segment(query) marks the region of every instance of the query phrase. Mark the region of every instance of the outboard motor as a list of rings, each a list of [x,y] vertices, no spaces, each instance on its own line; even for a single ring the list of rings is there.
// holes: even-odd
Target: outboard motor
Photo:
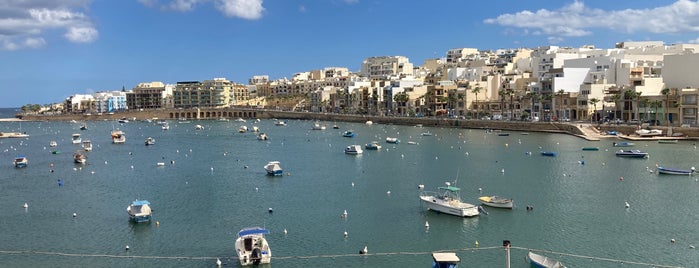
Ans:
[[[260,264],[262,256],[262,254],[260,248],[254,248],[252,252],[251,259],[253,264],[257,265]]]

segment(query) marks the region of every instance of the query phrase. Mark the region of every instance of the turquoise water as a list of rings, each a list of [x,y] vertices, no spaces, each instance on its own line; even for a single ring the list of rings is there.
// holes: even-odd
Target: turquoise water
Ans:
[[[699,184],[695,177],[664,176],[649,172],[658,164],[684,168],[695,167],[698,151],[690,140],[671,145],[636,141],[636,148],[649,152],[650,159],[625,159],[615,157],[611,141],[589,142],[569,135],[513,132],[505,137],[479,130],[337,123],[342,129],[312,130],[312,121],[290,121],[288,127],[273,126],[273,121],[265,120],[255,124],[270,137],[270,141],[258,141],[253,133],[237,133],[240,121],[194,121],[188,125],[172,121],[170,131],[162,131],[156,123],[132,122],[122,125],[110,121],[88,122],[89,130],[79,131],[80,124],[65,122],[22,122],[21,129],[31,135],[29,139],[0,139],[0,172],[0,201],[3,213],[0,261],[3,267],[212,267],[218,256],[226,267],[238,267],[233,244],[237,230],[251,226],[268,227],[274,267],[431,267],[431,251],[456,249],[464,267],[505,267],[504,250],[487,248],[500,246],[503,240],[512,240],[511,267],[529,267],[524,258],[527,248],[635,262],[699,268],[697,251],[688,247],[699,244],[697,205]],[[461,218],[427,211],[419,202],[417,185],[424,184],[427,191],[455,180],[464,200],[476,203],[478,196],[495,194],[515,199],[516,207],[512,211],[486,208],[490,214],[472,218]],[[126,208],[136,198],[152,202],[154,220],[161,224],[129,224]],[[641,267],[645,266],[550,254],[570,267]],[[88,164],[83,167],[72,163],[72,152],[80,147],[69,143],[72,132],[92,140],[94,151],[88,153]],[[343,154],[344,146],[379,141],[384,149],[353,156]],[[280,161],[287,175],[280,177],[266,177],[263,165],[272,160]],[[111,145],[109,135],[117,127],[127,133],[127,144]],[[15,169],[10,162],[18,153],[29,157],[28,168]],[[18,122],[0,122],[0,131],[16,131],[20,126]],[[24,250],[88,255],[76,256],[25,253],[15,254]],[[355,138],[343,138],[340,133],[351,128],[358,134]],[[51,154],[50,140],[56,140],[61,154]],[[559,152],[557,158],[538,155],[543,150]],[[150,136],[156,139],[155,146],[144,146],[144,139]],[[384,143],[387,136],[400,138],[399,144]],[[366,245],[373,256],[355,254]],[[599,146],[601,151],[580,151],[588,146]],[[205,130],[194,130],[195,123],[203,125]],[[348,213],[346,220],[339,217],[345,209]],[[475,240],[482,250],[473,250]],[[531,212],[523,208],[528,205],[535,207]],[[429,130],[434,136],[419,135]],[[322,122],[330,126],[337,122]]]

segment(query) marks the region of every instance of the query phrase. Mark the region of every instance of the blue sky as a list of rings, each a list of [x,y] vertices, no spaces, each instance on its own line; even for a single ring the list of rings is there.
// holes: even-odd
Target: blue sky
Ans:
[[[577,46],[592,44],[599,48],[612,48],[616,42],[654,40],[670,43],[699,43],[699,4],[697,0],[575,1],[525,1],[517,0],[483,1],[439,0],[429,1],[387,0],[67,0],[0,0],[0,107],[17,107],[30,103],[47,104],[61,101],[71,95],[133,87],[140,82],[159,81],[167,83],[223,77],[243,84],[253,75],[269,75],[271,79],[290,77],[295,73],[332,66],[345,67],[357,72],[363,59],[373,56],[405,55],[417,66],[426,59],[444,56],[448,49],[462,47],[485,49],[535,47],[544,45]]]

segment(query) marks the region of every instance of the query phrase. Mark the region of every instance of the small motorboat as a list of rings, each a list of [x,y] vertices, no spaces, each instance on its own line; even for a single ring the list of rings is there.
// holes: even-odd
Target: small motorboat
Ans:
[[[542,156],[546,156],[555,157],[557,156],[557,152],[551,151],[542,151],[541,154]]]
[[[196,125],[195,126],[195,130],[203,130],[204,128],[204,126],[198,124]]]
[[[170,128],[168,123],[166,122],[163,123],[165,124],[161,124],[161,129],[164,130],[169,130],[169,128]]]
[[[583,147],[582,150],[585,151],[599,151],[599,147]]]
[[[644,158],[648,157],[648,153],[640,151],[641,150],[620,150],[615,153],[618,157],[637,158]]]
[[[379,145],[377,141],[373,141],[370,143],[365,144],[365,149],[370,150],[380,150],[382,148],[381,145]]]
[[[57,142],[55,140],[51,140],[53,141],[50,141],[49,146],[51,147],[55,147],[57,146]]]
[[[635,131],[636,134],[641,137],[651,137],[663,135],[662,130],[656,129],[640,129]]]
[[[635,145],[634,143],[630,142],[614,142],[611,144],[615,147],[630,147]]]
[[[387,137],[386,140],[387,143],[391,143],[395,144],[400,142],[399,141],[398,138],[392,137]]]
[[[269,234],[269,230],[259,227],[252,227],[243,229],[238,232],[238,236],[235,243],[236,252],[240,262],[241,266],[265,264],[269,264],[271,261],[271,250],[265,237],[265,235]]]
[[[277,120],[279,121],[275,122],[275,126],[287,126],[287,123],[286,122],[282,120]]]
[[[263,132],[262,132],[258,134],[257,137],[258,140],[267,140],[269,139],[267,135]]]
[[[79,133],[74,133],[76,134],[72,134],[72,144],[81,144],[82,141],[81,136]]]
[[[345,137],[351,138],[355,136],[355,133],[351,130],[347,130],[349,131],[345,131],[342,136]]]
[[[355,155],[364,153],[360,145],[348,145],[344,150],[345,154]]]
[[[507,133],[499,133],[496,135],[501,136],[508,136],[511,134]]]
[[[85,155],[78,152],[77,152],[75,153],[74,154],[74,162],[78,164],[85,164],[86,162],[87,157]]]
[[[121,144],[125,143],[126,138],[124,132],[119,130],[118,130],[111,132],[112,143],[117,144]]]
[[[82,124],[80,128],[80,130],[87,130],[88,128],[86,124]]]
[[[692,175],[696,172],[695,167],[691,167],[689,170],[685,169],[676,168],[659,166],[657,169],[659,174],[676,175]]]
[[[241,125],[238,129],[238,132],[241,133],[246,133],[248,131],[248,127],[244,125],[242,127]]]
[[[93,149],[93,147],[90,140],[88,139],[87,139],[82,142],[82,144],[83,150],[88,151],[92,151]]]
[[[421,133],[422,136],[430,136],[434,135],[430,132],[429,131]]]
[[[339,129],[339,126],[335,125],[334,124],[332,128],[335,129]]]
[[[556,260],[549,258],[545,256],[539,255],[532,252],[529,252],[527,257],[530,261],[531,267],[536,268],[565,268],[565,266],[560,262]]]
[[[283,170],[281,166],[279,161],[270,161],[264,166],[265,172],[266,170],[267,175],[274,176],[282,176],[283,174]]]
[[[313,128],[312,126],[312,130],[325,130],[326,128],[326,126],[324,125],[319,124],[321,123],[314,123]]]
[[[154,145],[155,143],[155,139],[151,137],[147,137],[149,138],[146,138],[144,144],[145,142],[145,146]]]
[[[127,208],[127,212],[129,216],[131,221],[139,223],[140,222],[149,222],[151,219],[152,210],[151,210],[149,201],[145,200],[136,200],[131,203]]]
[[[471,217],[478,216],[480,212],[479,206],[464,202],[460,199],[460,188],[453,186],[448,182],[446,182],[446,186],[438,187],[438,189],[442,192],[426,191],[421,192],[419,197],[422,203],[427,206],[428,210],[431,210],[461,217]]]
[[[24,156],[18,156],[14,159],[13,163],[15,167],[20,168],[27,167],[28,163],[28,159]]]
[[[479,201],[484,205],[497,208],[501,208],[512,209],[513,207],[514,201],[511,199],[501,197],[497,196],[481,196],[483,197],[479,197]]]

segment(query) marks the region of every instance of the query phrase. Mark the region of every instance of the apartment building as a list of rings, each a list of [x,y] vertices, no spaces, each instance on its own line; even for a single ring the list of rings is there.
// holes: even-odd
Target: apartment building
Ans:
[[[228,107],[231,102],[231,95],[233,84],[225,78],[215,78],[212,80],[206,80],[202,82],[196,81],[187,81],[177,82],[175,89],[173,92],[173,102],[175,108],[193,108],[204,107],[221,108]]]
[[[140,83],[135,87],[130,92],[126,93],[126,100],[127,106],[133,109],[159,109],[164,107],[163,102],[166,95],[166,89],[165,85],[161,82],[149,82],[147,83]]]
[[[361,76],[368,77],[371,79],[381,79],[396,75],[413,75],[413,65],[406,56],[381,56],[379,57],[371,57],[364,60],[361,66]]]

